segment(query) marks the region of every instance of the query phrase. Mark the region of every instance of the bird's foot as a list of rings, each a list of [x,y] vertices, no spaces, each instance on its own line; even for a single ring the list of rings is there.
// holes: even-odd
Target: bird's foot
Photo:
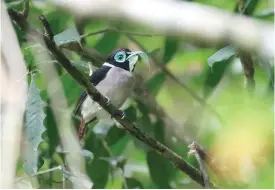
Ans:
[[[120,117],[120,119],[124,119],[125,117],[125,113],[123,111],[119,110],[119,111],[115,113],[112,117],[112,119],[115,119],[116,116]]]
[[[109,106],[111,102],[109,98],[106,96],[104,97],[108,100],[105,102],[107,106]]]
[[[107,106],[109,106],[111,102],[109,98],[106,96],[104,97],[108,100],[105,102]],[[99,105],[98,104],[98,109],[102,109],[103,108]]]

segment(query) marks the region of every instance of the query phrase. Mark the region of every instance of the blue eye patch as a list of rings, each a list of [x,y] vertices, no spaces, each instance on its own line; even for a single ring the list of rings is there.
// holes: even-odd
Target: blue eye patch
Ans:
[[[114,57],[115,61],[121,63],[125,61],[126,59],[126,53],[122,51],[117,53],[116,53]]]

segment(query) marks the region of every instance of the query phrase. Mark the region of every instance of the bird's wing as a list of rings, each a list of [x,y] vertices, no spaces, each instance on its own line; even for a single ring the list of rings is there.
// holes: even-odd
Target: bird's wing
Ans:
[[[108,72],[111,68],[112,67],[103,66],[101,67],[97,70],[89,77],[89,81],[95,86],[103,80],[106,76]],[[75,105],[77,105],[75,109],[75,115],[77,114],[82,104],[86,98],[88,94],[87,93],[86,91],[83,91],[79,98],[77,104]]]

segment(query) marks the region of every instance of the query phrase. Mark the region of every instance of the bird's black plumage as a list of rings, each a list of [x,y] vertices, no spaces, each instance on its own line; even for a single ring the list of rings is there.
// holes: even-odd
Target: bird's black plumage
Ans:
[[[112,68],[107,66],[103,66],[101,67],[97,70],[89,77],[89,81],[95,86],[101,81],[105,78],[108,72],[108,71]],[[79,99],[75,110],[75,114],[77,114],[82,104],[85,100],[87,96],[88,95],[86,91],[83,91]]]

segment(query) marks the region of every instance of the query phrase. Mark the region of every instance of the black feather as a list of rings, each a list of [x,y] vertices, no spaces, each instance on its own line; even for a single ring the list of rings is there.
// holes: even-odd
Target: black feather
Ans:
[[[99,81],[102,81],[106,76],[108,72],[108,71],[112,68],[107,66],[103,66],[101,67],[97,70],[89,77],[89,81],[95,86],[101,82]],[[77,105],[75,111],[75,115],[77,114],[82,104],[85,100],[87,96],[88,95],[86,91],[83,91],[80,97],[79,97]]]

